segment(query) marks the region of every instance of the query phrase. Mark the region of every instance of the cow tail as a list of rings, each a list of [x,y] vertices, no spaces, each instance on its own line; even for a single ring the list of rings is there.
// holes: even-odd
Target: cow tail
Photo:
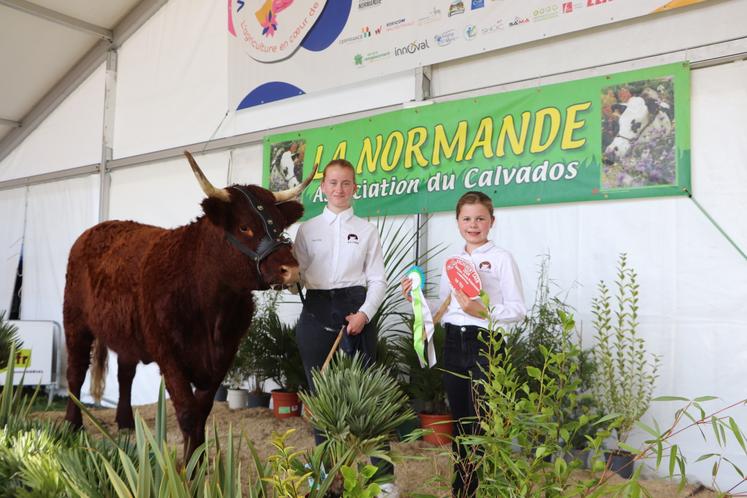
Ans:
[[[104,342],[97,338],[94,340],[93,347],[91,367],[91,384],[90,395],[95,399],[96,404],[100,404],[105,387],[105,381],[108,362],[108,348]]]

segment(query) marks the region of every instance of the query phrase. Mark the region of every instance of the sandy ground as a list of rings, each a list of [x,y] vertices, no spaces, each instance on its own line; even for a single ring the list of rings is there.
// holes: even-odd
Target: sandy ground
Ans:
[[[245,437],[251,440],[264,460],[272,452],[271,439],[273,432],[283,433],[289,429],[296,429],[287,441],[287,444],[298,449],[306,449],[312,447],[314,443],[310,425],[302,418],[298,417],[279,419],[273,417],[271,410],[264,408],[251,408],[236,410],[229,410],[225,402],[216,402],[207,425],[209,435],[215,422],[220,437],[225,438],[231,426],[235,434],[243,433]],[[449,457],[445,449],[420,441],[412,443],[393,443],[392,449],[405,457],[405,461],[396,466],[396,481],[403,492],[403,497],[412,496],[419,493],[426,493],[438,496],[450,496],[444,481],[451,476],[451,465]],[[688,486],[682,493],[677,493],[677,484],[665,480],[655,479],[648,479],[641,482],[653,497],[660,498],[680,496],[716,497],[712,491],[694,486]],[[168,443],[182,449],[182,437],[177,425],[172,405],[168,403]],[[110,431],[117,432],[113,409],[92,410]],[[155,419],[156,405],[148,405],[135,408],[153,428]],[[45,412],[38,415],[42,418],[59,419],[64,418],[64,412]],[[248,461],[248,449],[243,444],[241,459]],[[98,431],[86,421],[85,426],[92,432]]]

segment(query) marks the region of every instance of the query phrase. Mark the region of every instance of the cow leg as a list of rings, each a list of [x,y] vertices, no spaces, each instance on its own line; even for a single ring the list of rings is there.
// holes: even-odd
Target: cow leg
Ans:
[[[192,390],[190,382],[186,378],[179,370],[178,367],[170,365],[161,365],[161,370],[165,380],[166,387],[170,395],[175,409],[177,421],[183,436],[184,443],[184,461],[187,462],[191,456],[194,450],[201,442],[195,446],[193,441],[198,418],[197,402]],[[204,432],[202,441],[204,441]]]
[[[71,325],[66,325],[66,344],[68,357],[67,374],[67,379],[69,392],[78,399],[80,399],[81,390],[90,362],[91,347],[94,339],[93,335],[87,327]],[[74,427],[78,428],[82,427],[82,417],[80,408],[69,397],[65,419]]]
[[[118,371],[119,397],[116,414],[116,419],[119,429],[135,429],[133,413],[131,403],[131,394],[132,384],[136,371],[137,361],[133,362],[122,358],[122,356],[118,356]]]
[[[207,419],[212,409],[214,402],[214,397],[217,390],[217,385],[215,388],[205,389],[196,389],[194,393],[196,401],[197,411],[197,417],[194,431],[190,439],[190,454],[196,450],[199,446],[205,442],[206,425]]]

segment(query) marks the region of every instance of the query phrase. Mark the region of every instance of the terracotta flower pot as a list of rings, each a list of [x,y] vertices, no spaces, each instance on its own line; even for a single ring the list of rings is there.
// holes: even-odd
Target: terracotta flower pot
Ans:
[[[425,441],[435,445],[446,445],[452,443],[453,425],[451,414],[437,414],[419,413],[418,416],[420,420],[421,428],[426,429],[431,429],[433,432],[424,436]]]
[[[285,418],[297,416],[300,416],[300,406],[301,404],[297,392],[287,392],[276,390],[272,390],[272,395],[273,413],[276,418]]]

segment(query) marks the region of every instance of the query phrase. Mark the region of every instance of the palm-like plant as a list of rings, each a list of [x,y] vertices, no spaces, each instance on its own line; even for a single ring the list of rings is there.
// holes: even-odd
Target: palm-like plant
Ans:
[[[400,378],[404,375],[400,368],[400,359],[393,354],[400,337],[412,336],[411,313],[408,304],[401,295],[400,282],[406,271],[415,264],[423,267],[444,251],[445,247],[438,245],[424,251],[418,255],[418,232],[428,223],[426,218],[414,231],[409,225],[407,218],[396,224],[386,218],[378,218],[377,225],[382,246],[387,285],[384,300],[370,321],[371,326],[377,331],[379,339],[377,354],[377,361],[391,367],[393,376]],[[427,284],[426,291],[430,290],[433,285]],[[428,269],[426,277],[430,277],[432,272]]]
[[[328,369],[323,373],[315,370],[312,374],[316,390],[315,394],[303,393],[299,396],[310,412],[310,422],[316,429],[325,434],[331,443],[330,454],[332,464],[350,465],[360,456],[372,456],[389,460],[391,458],[384,449],[389,436],[403,423],[414,418],[415,414],[409,406],[407,396],[385,367],[378,365],[366,367],[358,355],[351,357],[338,353]],[[346,461],[340,461],[343,454],[347,454]]]
[[[17,350],[21,347],[21,342],[18,336],[18,330],[16,326],[10,323],[5,317],[5,311],[0,312],[0,370],[8,366],[8,360],[10,349],[13,344]]]

